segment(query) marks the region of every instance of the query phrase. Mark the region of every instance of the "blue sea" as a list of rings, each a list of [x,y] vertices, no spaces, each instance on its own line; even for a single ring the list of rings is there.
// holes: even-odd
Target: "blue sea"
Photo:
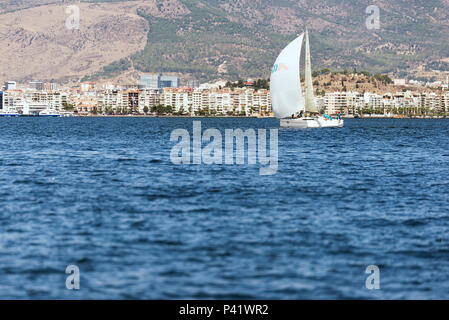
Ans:
[[[176,143],[169,140],[172,130],[183,128],[192,133],[193,118],[3,118],[0,124],[0,299],[449,299],[449,120],[347,119],[343,129],[295,130],[278,129],[278,170],[274,175],[259,175],[259,165],[174,165],[170,159],[170,151]],[[279,121],[274,119],[201,118],[202,129],[266,129],[279,128]],[[66,289],[66,267],[76,265],[80,271],[80,290]],[[380,290],[368,290],[366,267],[377,265],[380,272]]]

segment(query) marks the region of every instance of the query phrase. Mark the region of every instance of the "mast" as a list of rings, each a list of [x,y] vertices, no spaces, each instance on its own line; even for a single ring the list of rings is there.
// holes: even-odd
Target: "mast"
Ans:
[[[305,61],[305,112],[318,113],[318,110],[315,104],[315,100],[313,90],[311,63],[310,49],[308,31],[306,27],[305,40],[305,47],[306,45],[305,52],[306,56]]]

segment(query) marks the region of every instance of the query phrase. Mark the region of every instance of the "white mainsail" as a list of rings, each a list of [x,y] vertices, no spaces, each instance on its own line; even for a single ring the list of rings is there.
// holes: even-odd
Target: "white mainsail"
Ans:
[[[305,97],[305,108],[306,112],[319,113],[315,103],[315,99],[313,89],[312,77],[311,64],[310,50],[308,30],[306,28],[305,41]]]
[[[274,65],[271,76],[270,83],[270,92],[273,110],[276,117],[281,118],[289,117],[293,114],[305,109],[304,106],[304,99],[301,88],[300,77],[300,58],[304,34],[303,34],[293,41],[281,52]]]

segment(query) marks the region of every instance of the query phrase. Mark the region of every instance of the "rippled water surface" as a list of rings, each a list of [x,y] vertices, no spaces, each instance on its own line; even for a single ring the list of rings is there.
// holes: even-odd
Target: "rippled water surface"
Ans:
[[[12,118],[0,120],[0,298],[74,299],[247,298],[287,299],[394,298],[449,298],[449,120],[346,120],[346,128],[297,131],[279,129],[279,169],[275,176],[259,176],[259,165],[173,165],[170,160],[170,132],[179,127],[192,132],[192,119],[163,118]],[[279,122],[273,119],[201,119],[203,129],[250,128],[278,128]],[[365,288],[366,266],[379,265],[381,276],[381,289],[373,292]],[[81,290],[67,291],[65,268],[72,264],[79,266],[81,273]]]

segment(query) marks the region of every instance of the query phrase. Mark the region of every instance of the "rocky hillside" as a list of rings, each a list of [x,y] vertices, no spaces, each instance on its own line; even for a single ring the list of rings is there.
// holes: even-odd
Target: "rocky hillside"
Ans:
[[[268,77],[274,60],[281,49],[308,25],[311,32],[312,60],[315,68],[348,69],[368,70],[374,72],[394,72],[401,77],[418,68],[444,68],[449,54],[449,0],[213,0],[148,0],[144,1],[106,0],[81,1],[81,30],[67,30],[64,26],[66,17],[65,7],[73,2],[49,0],[3,0],[0,4],[0,79],[34,79],[68,81],[109,79],[136,80],[139,73],[155,71],[181,73],[188,77],[203,80],[221,78],[234,79],[240,77]],[[366,8],[373,4],[380,7],[380,30],[369,30],[366,26]]]
[[[65,23],[68,16],[65,11],[65,6],[60,5],[48,5],[2,14],[0,18],[0,80],[11,79],[22,81],[37,79],[49,81],[53,79],[64,82],[72,82],[77,81],[87,74],[93,73],[105,66],[123,58],[126,58],[144,48],[149,28],[147,21],[136,14],[136,6],[131,6],[124,4],[86,4],[80,4],[81,16],[80,30],[68,30]]]

